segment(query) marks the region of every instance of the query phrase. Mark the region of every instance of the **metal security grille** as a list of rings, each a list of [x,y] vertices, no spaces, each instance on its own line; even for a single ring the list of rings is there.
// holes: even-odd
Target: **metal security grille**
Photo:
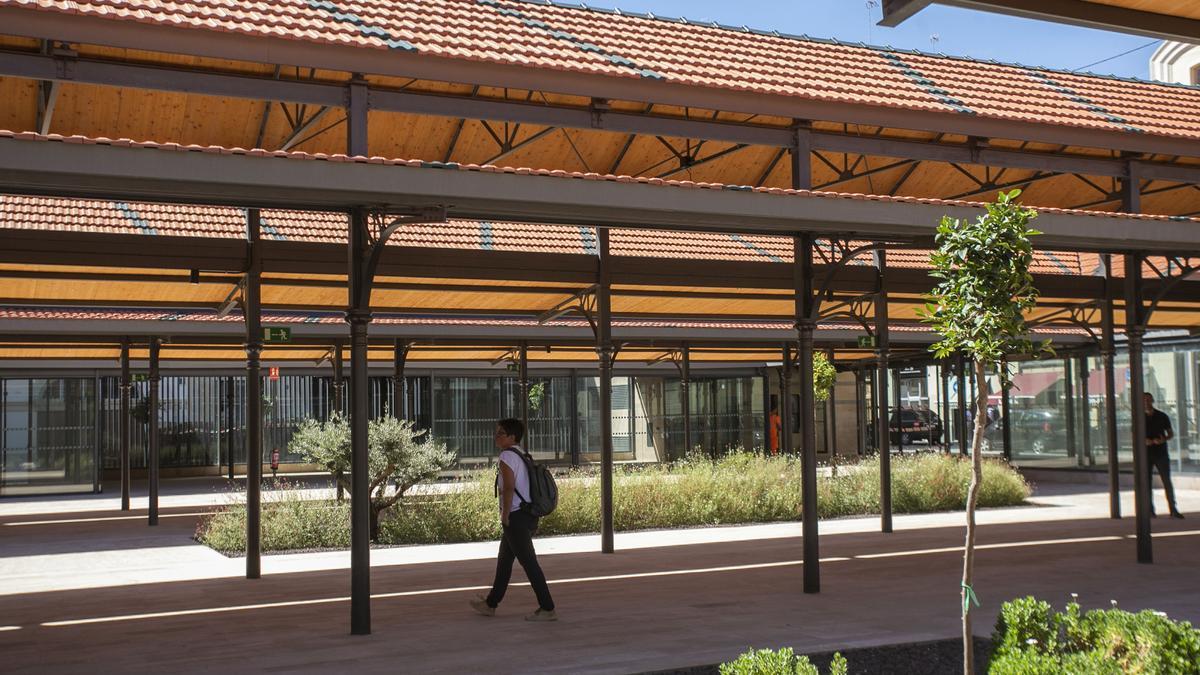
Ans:
[[[56,378],[52,379],[0,379],[0,473],[0,496],[94,489],[96,480],[96,381],[91,378]]]

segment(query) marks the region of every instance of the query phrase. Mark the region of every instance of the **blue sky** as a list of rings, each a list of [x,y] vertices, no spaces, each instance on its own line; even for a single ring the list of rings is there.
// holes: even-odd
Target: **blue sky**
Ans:
[[[868,13],[867,0],[743,0],[595,0],[590,4],[669,16],[778,30],[784,32],[927,51],[1070,70],[1152,43],[1149,38],[1073,27],[1049,22],[1021,19],[983,12],[938,6],[926,8],[897,28],[875,26],[882,13],[877,6]],[[1157,46],[1155,42],[1131,54],[1105,62],[1088,69],[1094,72],[1149,79],[1148,59]]]

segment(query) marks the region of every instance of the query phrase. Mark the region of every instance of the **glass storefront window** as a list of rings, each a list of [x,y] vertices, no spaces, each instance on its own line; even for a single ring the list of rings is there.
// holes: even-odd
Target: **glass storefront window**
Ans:
[[[63,492],[92,491],[97,481],[96,391],[96,380],[92,378],[55,378],[51,379],[0,379],[0,414],[3,424],[3,434],[0,446],[0,496]]]

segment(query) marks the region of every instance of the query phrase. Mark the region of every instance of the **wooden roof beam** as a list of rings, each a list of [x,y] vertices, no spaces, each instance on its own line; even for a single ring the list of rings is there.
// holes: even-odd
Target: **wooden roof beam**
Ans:
[[[979,207],[939,203],[856,199],[821,195],[760,193],[744,189],[711,189],[559,175],[538,175],[354,161],[306,161],[300,158],[257,156],[245,154],[68,142],[0,136],[0,191],[56,196],[327,211],[367,204],[382,210],[446,205],[447,217],[622,227],[642,227],[686,231],[807,233],[868,239],[929,238],[942,215],[971,219],[978,215]],[[1038,222],[1042,247],[1055,250],[1177,252],[1198,250],[1193,222],[1165,220],[1148,221],[1119,215],[1098,215],[1041,211]],[[185,269],[207,269],[194,263]]]

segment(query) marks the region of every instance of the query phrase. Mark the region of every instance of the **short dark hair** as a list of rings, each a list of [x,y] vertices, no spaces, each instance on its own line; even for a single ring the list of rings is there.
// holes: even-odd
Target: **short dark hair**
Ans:
[[[506,418],[498,421],[497,426],[501,428],[505,434],[514,437],[517,443],[521,442],[525,434],[525,429],[524,425],[520,420],[513,418]]]

